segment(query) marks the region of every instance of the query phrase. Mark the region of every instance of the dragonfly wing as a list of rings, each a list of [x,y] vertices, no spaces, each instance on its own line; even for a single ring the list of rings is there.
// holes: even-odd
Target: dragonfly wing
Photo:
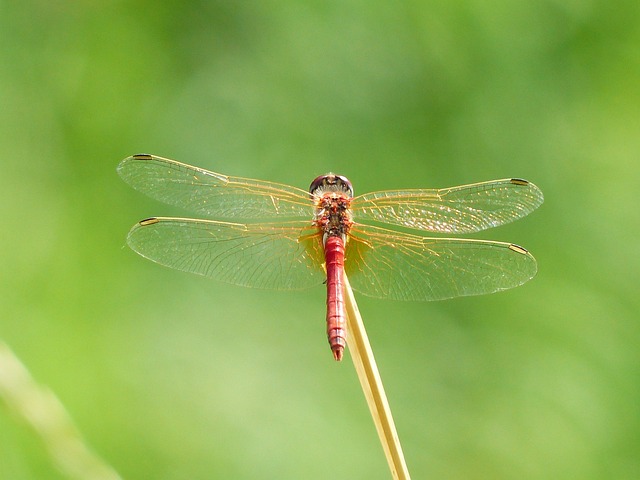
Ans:
[[[534,276],[537,269],[535,258],[523,248],[513,244],[491,241],[424,237],[398,233],[376,227],[355,225],[348,241],[345,262],[345,267],[354,290],[372,297],[400,300],[438,300],[461,296],[487,294],[521,285]]]
[[[271,182],[228,176],[160,157],[145,154],[128,157],[119,164],[117,171],[126,182],[136,189],[157,200],[207,216],[219,218],[246,219],[262,219],[266,217],[293,218],[298,217],[313,218],[313,204],[308,193],[301,189],[281,184]]]
[[[422,230],[441,233],[471,233],[508,223],[527,215],[543,203],[543,195],[539,188],[526,180],[516,179],[504,179],[442,189],[382,191],[364,194],[353,199],[352,206],[356,221],[370,220]]]
[[[179,218],[152,218],[139,222],[130,230],[127,241],[129,246],[140,255],[160,264],[176,269],[209,277],[232,284],[251,287],[284,290],[300,289],[320,284],[325,280],[321,238],[316,228],[310,226],[308,222],[294,222],[275,225],[265,224],[242,224]]]

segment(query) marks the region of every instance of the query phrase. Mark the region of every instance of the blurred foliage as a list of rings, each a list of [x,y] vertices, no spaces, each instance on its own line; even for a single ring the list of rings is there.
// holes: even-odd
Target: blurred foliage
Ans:
[[[351,364],[334,364],[324,336],[323,288],[297,293],[245,290],[161,268],[123,248],[126,231],[140,217],[181,213],[130,190],[114,173],[119,160],[133,153],[149,152],[229,174],[273,180],[305,188],[313,177],[331,170],[349,176],[359,193],[382,188],[439,187],[512,176],[527,178],[543,188],[547,202],[529,218],[480,236],[526,245],[539,259],[539,276],[521,288],[495,295],[424,304],[388,302],[359,298],[413,478],[470,479],[640,478],[639,281],[640,89],[640,3],[634,1],[458,2],[294,2],[269,0],[264,2],[35,2],[0,2],[0,177],[1,249],[0,334],[39,382],[56,392],[91,446],[125,478],[190,479],[231,478],[389,478],[388,470]],[[0,401],[0,479],[61,479],[36,433]]]

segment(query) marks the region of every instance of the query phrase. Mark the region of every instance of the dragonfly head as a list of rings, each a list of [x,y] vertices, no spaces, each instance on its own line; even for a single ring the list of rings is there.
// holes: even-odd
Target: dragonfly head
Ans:
[[[345,193],[349,198],[353,197],[353,188],[351,182],[345,177],[340,175],[336,175],[332,173],[327,173],[329,174],[322,175],[316,178],[311,184],[309,189],[311,196],[320,196],[327,192],[338,192]]]

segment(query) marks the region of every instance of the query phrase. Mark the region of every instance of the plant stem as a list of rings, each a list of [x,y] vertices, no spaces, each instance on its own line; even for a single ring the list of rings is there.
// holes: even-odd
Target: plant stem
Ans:
[[[383,448],[393,478],[399,480],[411,480],[406,464],[389,405],[360,313],[352,289],[345,273],[344,277],[345,291],[345,299],[348,321],[348,337],[347,342],[351,356]]]
[[[26,421],[42,439],[51,457],[62,474],[72,479],[83,480],[122,480],[115,470],[95,454],[86,443],[63,405],[51,390],[36,383],[27,369],[6,344],[0,341],[0,402],[4,401],[17,415]]]

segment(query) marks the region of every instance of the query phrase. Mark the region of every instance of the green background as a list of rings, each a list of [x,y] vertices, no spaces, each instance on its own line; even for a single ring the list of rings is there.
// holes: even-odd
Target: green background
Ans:
[[[53,2],[0,2],[0,335],[39,382],[54,391],[77,424],[88,444],[126,479],[264,479],[389,478],[386,463],[350,360],[335,364],[325,340],[323,287],[292,293],[244,289],[163,268],[143,259],[124,246],[126,233],[137,220],[154,215],[187,214],[147,198],[127,186],[114,172],[119,160],[133,153],[153,153],[227,174],[271,180],[306,188],[314,177],[331,170],[350,177],[358,193],[387,188],[442,187],[506,177],[528,178],[544,190],[545,204],[531,216],[477,237],[515,242],[531,250],[540,264],[537,277],[522,287],[499,294],[432,303],[402,303],[358,297],[413,479],[640,479],[639,233],[640,141],[640,5],[637,0],[516,2],[444,1],[375,2],[344,0],[329,2]],[[0,399],[0,479],[63,479],[37,432]]]

